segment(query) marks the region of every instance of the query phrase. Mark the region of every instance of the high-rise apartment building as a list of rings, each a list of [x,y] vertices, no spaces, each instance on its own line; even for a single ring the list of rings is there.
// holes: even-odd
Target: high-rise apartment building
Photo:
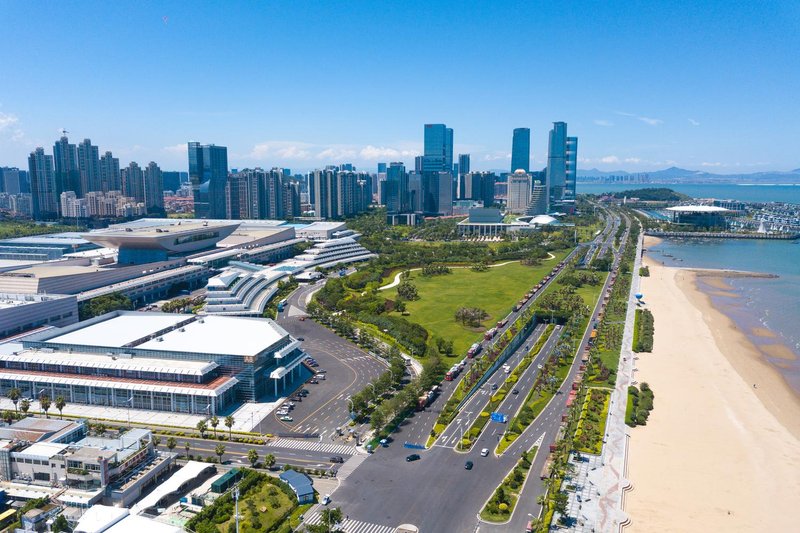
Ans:
[[[507,211],[514,214],[523,214],[527,209],[531,195],[531,176],[521,169],[508,176]]]
[[[100,159],[100,190],[104,192],[115,191],[121,191],[122,189],[119,159],[114,157],[110,151],[106,151]]]
[[[511,167],[510,171],[513,172],[519,169],[523,169],[526,173],[530,172],[530,128],[517,128],[513,130],[512,148]]]
[[[143,200],[145,204],[145,208],[148,214],[164,214],[164,209],[163,192],[164,192],[162,171],[155,162],[151,161],[145,169],[143,178]]]
[[[31,180],[32,210],[35,220],[58,218],[59,212],[57,185],[55,177],[53,156],[45,155],[43,147],[38,147],[30,154],[28,159],[30,180]]]
[[[202,218],[223,219],[226,215],[226,202],[225,193],[228,173],[227,148],[222,146],[208,145],[202,145],[197,142],[188,142],[189,175],[193,190],[195,217]]]
[[[300,189],[300,183],[288,179],[283,181],[282,188],[283,218],[288,219],[298,218],[301,214]]]
[[[90,139],[84,139],[77,147],[77,159],[80,178],[80,189],[82,197],[91,191],[97,191],[101,190],[101,174],[99,152],[98,146],[92,145]]]
[[[131,198],[136,202],[144,202],[144,175],[142,169],[137,163],[132,161],[127,167],[121,170],[122,192],[124,196]]]
[[[15,167],[2,167],[0,170],[0,191],[10,194],[19,194],[25,192],[26,188],[24,182],[24,172]]]
[[[80,174],[77,161],[77,154],[76,145],[69,143],[67,136],[62,136],[54,145],[54,167],[57,197],[64,191],[74,191],[79,198],[82,194],[80,179]]]

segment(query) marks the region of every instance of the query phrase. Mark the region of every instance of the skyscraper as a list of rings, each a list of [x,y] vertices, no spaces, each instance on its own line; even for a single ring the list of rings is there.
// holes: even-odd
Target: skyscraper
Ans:
[[[83,197],[88,191],[101,191],[101,174],[100,167],[99,150],[97,146],[92,145],[90,139],[84,139],[77,147],[78,165],[80,180],[80,188]]]
[[[387,163],[386,163],[381,162],[377,163],[377,172],[378,174],[387,172]]]
[[[404,164],[400,162],[391,162],[386,172],[385,193],[385,203],[388,213],[392,214],[397,213],[404,213],[409,210],[408,193],[408,176]]]
[[[567,124],[563,122],[555,122],[552,129],[549,134],[548,157],[546,180],[546,184],[551,204],[561,201],[564,197],[564,193],[566,185],[566,170],[567,158],[566,154],[567,132]]]
[[[567,137],[566,146],[566,168],[565,191],[565,199],[574,200],[576,196],[577,159],[578,143],[578,137]]]
[[[24,172],[15,167],[4,167],[0,169],[0,190],[9,194],[19,194],[24,192],[23,182],[24,180]]]
[[[422,162],[422,171],[444,171],[452,173],[453,167],[453,132],[452,128],[448,128],[443,124],[424,124],[424,158]]]
[[[45,154],[43,147],[37,147],[30,155],[28,161],[31,184],[32,204],[33,215],[35,219],[42,219],[57,218],[59,214],[58,197],[55,177],[53,157]]]
[[[467,199],[471,198],[467,194],[466,190],[469,186],[466,182],[466,177],[470,172],[470,154],[459,154],[458,159],[457,182],[457,193],[456,197],[459,199]]]
[[[227,148],[222,146],[208,145],[202,145],[197,142],[188,142],[188,148],[189,170],[190,180],[193,190],[195,217],[200,218],[215,218],[224,219],[226,215],[226,206],[225,191],[228,170],[227,155]]]
[[[78,167],[76,145],[70,144],[66,136],[62,136],[54,145],[54,168],[56,184],[56,197],[59,198],[61,193],[65,191],[74,191],[79,198],[83,194],[80,185],[80,173]]]
[[[513,130],[511,168],[510,170],[512,173],[518,169],[523,169],[526,173],[530,172],[530,128],[517,128]]]
[[[422,176],[422,210],[425,215],[436,216],[442,215],[445,216],[452,214],[452,176],[450,172],[442,171],[423,171]]]
[[[119,160],[118,158],[114,158],[111,152],[107,151],[100,159],[100,190],[104,192],[115,191],[120,191],[122,190]]]
[[[144,170],[143,189],[143,197],[147,214],[164,214],[164,209],[163,192],[164,192],[162,171],[155,162],[151,161]]]

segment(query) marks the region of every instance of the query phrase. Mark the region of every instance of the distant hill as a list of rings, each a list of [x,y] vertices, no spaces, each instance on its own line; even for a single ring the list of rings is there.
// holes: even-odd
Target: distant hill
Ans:
[[[602,178],[613,176],[631,176],[637,174],[647,174],[651,182],[656,183],[751,183],[755,184],[778,183],[800,183],[800,168],[788,172],[776,171],[736,174],[715,174],[704,171],[692,170],[674,167],[661,170],[647,172],[609,171],[601,171],[595,168],[586,170],[578,169],[578,181],[585,177],[584,181],[598,181],[602,182]]]

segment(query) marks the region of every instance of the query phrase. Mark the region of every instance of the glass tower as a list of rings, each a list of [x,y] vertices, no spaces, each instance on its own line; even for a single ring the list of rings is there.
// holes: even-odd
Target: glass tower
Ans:
[[[510,170],[512,173],[519,169],[523,169],[526,173],[530,172],[530,128],[515,128],[513,132],[512,147],[511,166]]]
[[[226,218],[226,209],[225,188],[227,180],[228,167],[227,160],[227,148],[222,146],[208,145],[202,145],[197,142],[188,142],[189,175],[193,190],[195,217],[200,218],[222,219]]]

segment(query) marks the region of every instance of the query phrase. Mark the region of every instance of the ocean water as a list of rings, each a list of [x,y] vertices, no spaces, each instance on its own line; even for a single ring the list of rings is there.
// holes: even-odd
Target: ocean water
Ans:
[[[800,204],[800,184],[792,185],[755,185],[733,184],[591,184],[577,182],[577,194],[599,194],[607,192],[613,193],[628,190],[647,188],[668,188],[695,198],[706,198],[729,199],[750,202],[784,202]]]
[[[792,388],[800,395],[800,241],[782,241],[722,239],[664,239],[660,244],[648,248],[647,255],[669,266],[707,268],[722,268],[775,274],[778,278],[731,278],[726,280],[733,288],[734,297],[721,295],[721,291],[701,282],[698,286],[710,294],[715,307],[726,313],[747,336],[757,345],[782,343],[795,353],[795,359],[765,357],[769,362],[782,373]],[[766,338],[754,332],[754,328],[766,328],[776,334],[776,338]]]

